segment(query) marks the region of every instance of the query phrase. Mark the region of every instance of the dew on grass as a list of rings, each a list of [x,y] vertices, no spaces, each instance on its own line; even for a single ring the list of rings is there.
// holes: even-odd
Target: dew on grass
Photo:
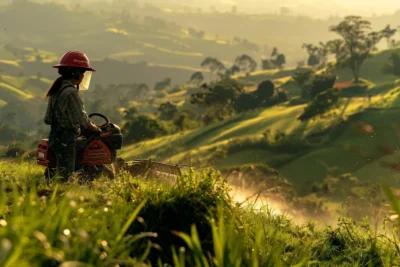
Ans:
[[[71,200],[70,202],[70,206],[74,208],[76,207],[77,203],[75,201]]]
[[[63,231],[64,235],[69,236],[70,234],[70,230],[68,229],[66,229]]]

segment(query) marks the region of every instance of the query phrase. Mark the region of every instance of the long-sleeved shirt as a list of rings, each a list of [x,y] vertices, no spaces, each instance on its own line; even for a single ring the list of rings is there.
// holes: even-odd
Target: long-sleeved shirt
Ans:
[[[85,110],[84,103],[76,87],[69,81],[65,80],[62,84],[60,89],[65,88],[61,91],[49,97],[48,107],[45,115],[44,122],[48,125],[52,125],[52,108],[57,98],[56,106],[54,106],[54,110],[57,122],[61,127],[68,129],[73,129],[78,125],[85,129],[89,127],[90,120]]]

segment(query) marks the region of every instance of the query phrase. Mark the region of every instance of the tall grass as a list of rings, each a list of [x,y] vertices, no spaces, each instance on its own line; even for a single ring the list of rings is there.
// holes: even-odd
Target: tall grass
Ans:
[[[211,266],[395,266],[400,264],[399,257],[398,227],[396,223],[389,228],[385,225],[386,234],[379,234],[367,224],[357,226],[351,219],[341,218],[337,228],[327,227],[320,229],[312,222],[302,225],[296,225],[284,215],[275,215],[266,207],[260,210],[251,205],[243,207],[234,203],[229,195],[229,188],[219,173],[212,170],[185,173],[173,186],[151,180],[134,179],[123,173],[112,181],[103,179],[84,185],[78,183],[46,185],[43,181],[42,169],[29,163],[15,164],[0,164],[0,266]],[[395,208],[400,206],[393,194],[389,195]]]

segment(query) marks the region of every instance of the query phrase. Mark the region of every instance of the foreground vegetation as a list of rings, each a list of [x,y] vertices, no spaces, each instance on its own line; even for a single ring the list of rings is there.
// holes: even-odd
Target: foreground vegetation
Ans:
[[[212,170],[201,172],[188,171],[172,186],[160,181],[135,179],[122,174],[113,181],[101,180],[88,184],[77,183],[45,185],[41,168],[28,163],[15,164],[1,163],[0,168],[0,266],[167,266],[223,266],[330,266],[338,264],[342,266],[391,266],[399,264],[397,224],[386,221],[383,228],[377,231],[366,222],[357,227],[351,219],[340,218],[337,228],[327,227],[319,228],[312,222],[302,225],[296,225],[284,215],[273,215],[269,209],[256,210],[253,206],[244,207],[235,203],[229,194],[229,188],[220,175]],[[391,194],[395,209],[398,204]]]

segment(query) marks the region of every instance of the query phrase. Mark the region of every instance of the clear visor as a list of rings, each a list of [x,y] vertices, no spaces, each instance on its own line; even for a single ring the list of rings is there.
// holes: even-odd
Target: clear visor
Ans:
[[[89,89],[91,79],[92,75],[92,71],[87,71],[84,73],[84,77],[81,82],[79,86],[79,90],[85,91]]]

